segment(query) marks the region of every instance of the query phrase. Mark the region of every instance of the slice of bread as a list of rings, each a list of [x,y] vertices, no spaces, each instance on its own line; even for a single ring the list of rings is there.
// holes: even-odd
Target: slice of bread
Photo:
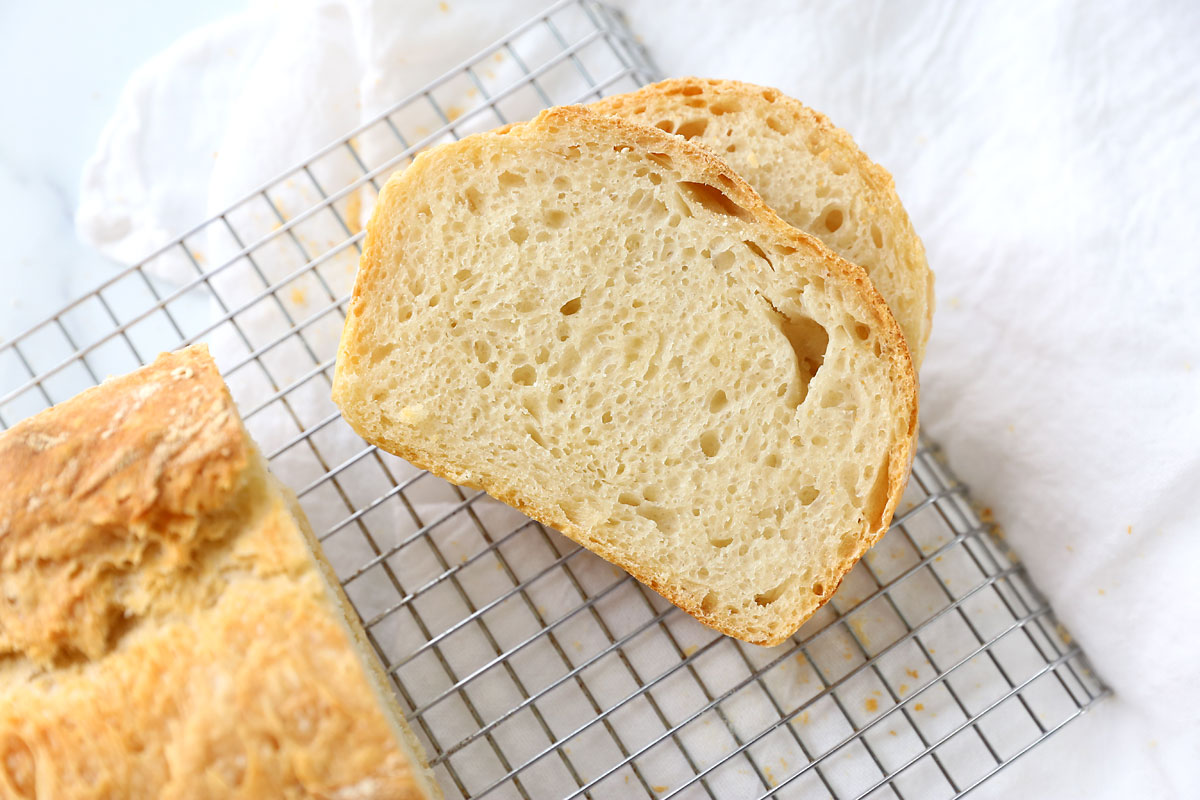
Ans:
[[[293,495],[276,482],[250,438],[205,347],[196,345],[112,380],[18,424],[0,436],[0,790],[2,797],[88,798],[215,797],[433,798],[441,796],[348,602],[315,550],[311,530]]]
[[[454,482],[481,488],[616,563],[704,623],[742,640],[766,644],[781,642],[831,596],[845,572],[886,529],[907,478],[917,409],[915,376],[901,332],[865,273],[777,217],[725,163],[676,136],[579,107],[562,107],[499,133],[483,133],[424,153],[387,183],[371,218],[337,363],[332,395],[348,421],[366,440]]]
[[[830,249],[866,270],[903,330],[916,367],[920,367],[930,332],[934,303],[934,282],[922,246],[899,199],[889,173],[866,157],[849,135],[821,115],[775,89],[733,81],[686,78],[663,81],[628,94],[606,98],[591,105],[593,109],[666,130],[710,149],[734,168],[784,221],[821,239]]]

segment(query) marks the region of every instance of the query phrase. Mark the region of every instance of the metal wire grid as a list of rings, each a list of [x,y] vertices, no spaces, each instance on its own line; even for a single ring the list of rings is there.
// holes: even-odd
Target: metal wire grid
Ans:
[[[554,103],[581,102],[655,81],[658,72],[617,15],[593,0],[564,0],[369,123],[0,348],[0,426],[5,427],[113,374],[147,363],[158,351],[207,340],[274,470],[297,491],[389,674],[448,797],[494,797],[959,797],[1079,715],[1106,693],[1018,564],[971,510],[965,488],[955,481],[928,442],[918,452],[905,502],[888,534],[849,575],[831,602],[783,646],[768,649],[745,645],[701,626],[626,575],[566,539],[483,495],[445,483],[363,443],[348,430],[328,398],[334,355],[361,237],[361,219],[385,176],[430,144],[525,117]]]

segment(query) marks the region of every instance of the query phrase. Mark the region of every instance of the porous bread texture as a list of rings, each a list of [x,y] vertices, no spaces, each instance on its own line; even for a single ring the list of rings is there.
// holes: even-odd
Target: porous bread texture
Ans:
[[[247,434],[206,348],[195,345],[86,392],[15,426],[0,439],[0,798],[353,798],[387,800],[440,797],[411,733],[392,709],[373,654],[354,651],[355,623],[339,610],[342,599],[305,541],[312,534],[293,496],[275,481]]]
[[[728,165],[676,136],[577,107],[562,107],[499,133],[480,134],[424,153],[387,183],[372,216],[337,361],[333,395],[347,421],[368,441],[456,483],[479,487],[614,562],[703,622],[749,643],[774,644],[784,639],[832,595],[843,575],[886,528],[907,478],[917,409],[915,377],[903,335],[864,272],[776,217]]]
[[[826,117],[775,89],[735,81],[692,78],[666,80],[627,94],[605,98],[590,105],[595,110],[661,128],[712,150],[742,176],[784,221],[815,236],[836,253],[863,267],[889,306],[904,333],[916,368],[920,368],[930,333],[935,302],[934,281],[923,247],[900,201],[890,174],[868,158],[845,131],[834,126]]]

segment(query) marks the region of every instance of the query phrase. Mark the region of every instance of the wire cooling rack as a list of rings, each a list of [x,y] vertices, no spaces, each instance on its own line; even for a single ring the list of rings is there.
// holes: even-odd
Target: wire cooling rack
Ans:
[[[354,132],[0,348],[0,426],[5,427],[102,379],[148,362],[161,350],[207,340],[273,470],[297,492],[369,634],[448,797],[959,797],[1078,716],[1106,693],[1028,578],[927,441],[917,453],[909,489],[889,533],[848,576],[832,601],[783,646],[761,648],[716,635],[604,561],[486,496],[447,484],[361,442],[342,421],[328,398],[335,350],[357,258],[362,222],[382,181],[425,146],[521,118],[555,103],[583,102],[657,80],[658,72],[617,14],[592,0],[565,0]]]

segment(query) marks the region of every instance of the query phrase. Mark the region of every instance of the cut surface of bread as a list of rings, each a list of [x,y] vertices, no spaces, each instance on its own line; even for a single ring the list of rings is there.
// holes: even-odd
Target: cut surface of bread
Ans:
[[[388,182],[373,213],[337,361],[333,394],[347,421],[368,441],[456,483],[482,488],[617,564],[706,624],[745,641],[770,644],[788,637],[832,594],[843,575],[886,528],[906,480],[916,416],[916,382],[901,332],[865,273],[776,217],[726,164],[675,136],[579,107],[562,107],[499,133],[484,133],[426,152]]]
[[[933,278],[922,246],[898,197],[891,174],[870,160],[846,132],[834,126],[827,118],[775,89],[733,81],[686,78],[666,80],[627,94],[606,98],[591,105],[593,109],[666,130],[712,150],[742,176],[784,221],[819,238],[833,251],[864,268],[889,306],[904,333],[916,367],[920,367],[930,332],[934,303]]]
[[[18,424],[0,436],[0,798],[440,798],[416,741],[395,710],[372,655],[355,649],[356,623],[345,616],[344,600],[305,541],[312,534],[293,496],[275,481],[247,434],[206,348],[196,345],[112,380]]]

